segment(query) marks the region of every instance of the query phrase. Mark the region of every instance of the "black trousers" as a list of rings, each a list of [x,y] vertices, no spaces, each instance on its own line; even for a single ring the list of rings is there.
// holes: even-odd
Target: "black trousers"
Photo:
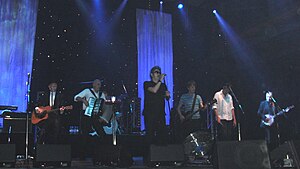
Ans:
[[[90,136],[89,133],[96,131],[98,135],[99,139],[96,140],[100,141],[104,139],[102,138],[106,135],[105,134],[103,127],[103,124],[101,123],[100,122],[96,116],[89,117],[89,116],[82,115],[81,122],[82,141],[80,151],[80,158],[85,158],[93,154],[89,154],[89,153],[93,153],[95,143],[91,142],[93,141],[93,139],[89,139]],[[83,113],[84,115],[84,112]]]
[[[167,132],[165,116],[162,115],[160,116],[144,115],[146,134],[147,143],[148,145],[153,144],[167,144]]]
[[[101,124],[98,117],[94,116],[91,117],[83,115],[82,120],[82,133],[83,135],[87,135],[88,136],[90,132],[96,131],[99,136],[99,137],[103,137],[105,134],[103,127],[103,126],[102,122]]]
[[[219,141],[229,141],[234,140],[234,137],[233,132],[234,134],[233,120],[229,121],[225,120],[221,120],[222,125],[218,123],[217,128],[217,137]]]
[[[61,128],[60,119],[59,115],[55,112],[48,114],[48,118],[44,120],[37,124],[37,125],[40,129],[38,136],[37,143],[40,144],[55,144],[59,143],[59,136]]]
[[[269,151],[273,150],[275,148],[279,145],[278,136],[277,138],[278,134],[277,129],[275,125],[277,124],[272,125],[274,126],[265,126],[261,127],[264,128],[265,136],[265,140],[268,146]]]

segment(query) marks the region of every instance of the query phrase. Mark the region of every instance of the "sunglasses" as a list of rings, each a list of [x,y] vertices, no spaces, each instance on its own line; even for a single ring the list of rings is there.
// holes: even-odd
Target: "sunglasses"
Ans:
[[[161,74],[161,72],[159,71],[154,71],[153,73]]]

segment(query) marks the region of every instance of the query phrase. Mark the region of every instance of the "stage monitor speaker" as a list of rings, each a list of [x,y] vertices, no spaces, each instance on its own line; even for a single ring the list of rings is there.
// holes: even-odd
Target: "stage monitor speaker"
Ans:
[[[255,140],[251,141],[231,141],[217,142],[217,151],[218,165],[219,169],[271,169],[270,162],[268,154],[268,149],[265,141],[259,140]]]
[[[16,160],[16,148],[15,144],[0,144],[0,162],[3,163],[14,163]]]
[[[69,145],[64,145],[46,144],[39,144],[37,145],[36,154],[36,162],[71,162],[71,146]]]
[[[289,158],[293,159],[293,166],[300,168],[299,153],[300,155],[300,141],[298,140],[296,141],[288,141],[284,143],[275,149],[270,153],[270,158],[272,163],[275,164],[279,161],[287,158],[287,155],[289,155]]]
[[[150,146],[150,162],[180,162],[184,161],[184,150],[183,145],[171,144],[173,145],[167,145],[163,146],[153,145]]]
[[[99,162],[104,165],[110,165],[113,163],[114,163],[119,167],[128,167],[132,166],[133,162],[132,156],[128,149],[127,150],[126,146],[122,146],[118,145],[116,146],[108,144],[104,144],[100,145],[97,145],[94,150],[94,160],[95,162]]]

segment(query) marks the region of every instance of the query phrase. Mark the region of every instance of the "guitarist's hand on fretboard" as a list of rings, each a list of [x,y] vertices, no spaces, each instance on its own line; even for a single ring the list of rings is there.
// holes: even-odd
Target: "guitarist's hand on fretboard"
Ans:
[[[60,109],[59,107],[60,113],[61,114],[63,114],[65,109],[65,107],[61,107]]]

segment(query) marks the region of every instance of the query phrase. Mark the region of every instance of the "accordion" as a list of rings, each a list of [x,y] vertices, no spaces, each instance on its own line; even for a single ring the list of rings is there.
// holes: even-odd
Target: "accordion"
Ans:
[[[104,101],[104,99],[99,99],[91,97],[88,101],[89,105],[86,109],[84,115],[91,117],[93,115],[97,115],[101,112],[102,108],[102,105]]]

